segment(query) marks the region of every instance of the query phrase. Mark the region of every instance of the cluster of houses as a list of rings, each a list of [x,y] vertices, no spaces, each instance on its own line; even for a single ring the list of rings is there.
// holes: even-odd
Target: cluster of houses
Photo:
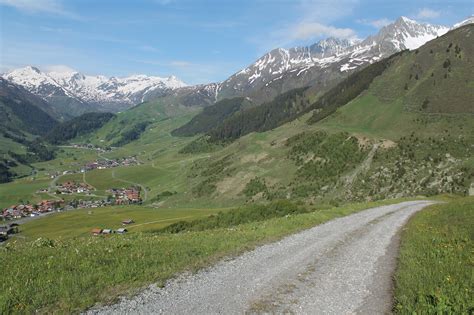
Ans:
[[[0,242],[6,241],[9,237],[9,235],[15,234],[19,232],[18,228],[19,224],[15,223],[11,223],[11,224],[3,226],[0,226]]]
[[[126,158],[116,159],[102,159],[87,163],[81,170],[81,172],[84,172],[96,169],[105,169],[112,168],[120,166],[129,166],[138,165],[140,164],[136,157],[124,157]]]
[[[111,229],[107,229],[95,228],[91,230],[91,234],[95,236],[101,235],[116,234],[114,233],[120,234],[124,234],[128,232],[128,230],[127,229],[123,227],[116,230]],[[132,219],[122,220],[122,225],[125,226],[134,223],[134,222]]]
[[[132,187],[128,188],[113,188],[106,191],[111,194],[115,201],[115,204],[118,205],[137,204],[141,204],[142,200],[140,194],[140,189],[137,187]]]
[[[83,193],[90,194],[90,193],[93,189],[93,187],[85,183],[80,183],[73,181],[68,181],[61,184],[57,185],[56,190],[57,188],[56,193],[64,194],[79,193]]]
[[[105,152],[111,151],[111,148],[103,148],[93,144],[88,143],[90,144],[72,144],[72,147],[75,148],[86,149],[95,150],[98,152],[104,153]]]
[[[27,204],[13,205],[7,208],[3,209],[3,210],[0,216],[0,219],[7,220],[18,219],[23,217],[34,216],[38,216],[42,213],[45,213],[57,210],[62,210],[64,205],[64,200],[44,200],[36,204]]]
[[[70,201],[66,207],[63,209],[66,210],[78,209],[89,208],[96,208],[108,206],[112,205],[112,201],[106,200],[84,200],[80,199],[78,200],[74,200]]]

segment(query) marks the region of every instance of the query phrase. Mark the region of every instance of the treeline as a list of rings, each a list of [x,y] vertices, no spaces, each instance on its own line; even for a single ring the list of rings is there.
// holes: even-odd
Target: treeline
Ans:
[[[354,73],[323,95],[314,103],[309,108],[314,111],[312,117],[307,121],[310,123],[315,123],[327,117],[336,111],[340,107],[346,104],[368,89],[370,85],[376,77],[382,74],[393,62],[395,58],[403,54],[405,52],[402,51],[368,66],[361,70]]]
[[[234,140],[249,133],[257,131],[260,132],[270,130],[279,126],[296,118],[300,112],[309,106],[309,101],[305,96],[306,87],[292,90],[278,96],[273,100],[267,103],[238,112],[228,118],[221,124],[209,131],[210,141],[217,142],[221,142],[230,140]]]
[[[100,128],[111,119],[116,116],[111,113],[86,113],[73,119],[62,123],[57,126],[46,135],[44,139],[50,143],[55,144],[60,144],[77,137],[91,132]]]
[[[135,140],[137,140],[146,129],[150,122],[146,121],[144,121],[134,125],[129,129],[120,134],[120,136],[119,140],[118,140],[111,145],[119,147],[127,144]]]
[[[13,167],[17,165],[16,163],[8,160],[2,159],[0,159],[0,183],[3,183],[10,182],[16,174],[15,173],[11,171],[11,167]]]
[[[29,136],[30,138],[24,133],[20,130],[13,129],[7,126],[3,128],[0,127],[0,134],[4,137],[9,139],[24,146],[27,152],[24,154],[18,154],[14,152],[10,151],[3,151],[20,163],[29,165],[28,164],[36,162],[47,161],[55,158],[55,148],[49,146],[40,138],[36,138]]]
[[[225,118],[229,117],[242,109],[251,105],[251,103],[248,99],[241,97],[226,99],[219,101],[212,105],[207,107],[190,121],[184,125],[172,131],[172,136],[192,136],[200,133],[204,133],[223,122]]]
[[[200,130],[208,129],[207,133],[206,142],[220,144],[232,141],[252,132],[261,132],[270,130],[295,119],[313,110],[313,114],[308,123],[314,123],[334,113],[336,109],[346,104],[361,94],[364,90],[368,89],[373,80],[392,64],[395,58],[405,52],[400,52],[373,64],[351,75],[332,89],[325,93],[316,101],[311,103],[310,99],[306,92],[308,87],[295,89],[282,94],[278,96],[273,100],[262,105],[234,111],[235,112],[228,111],[229,116],[219,123],[217,120],[209,120],[206,128]],[[183,130],[191,130],[192,126],[184,125],[176,135],[184,135]],[[221,104],[216,103],[214,108],[211,111],[221,110]],[[196,119],[193,123],[197,123],[203,116]],[[203,147],[200,142],[198,147]],[[210,126],[215,126],[211,129],[210,130]]]
[[[19,154],[9,151],[8,154],[17,161],[22,164],[28,165],[32,163],[51,160],[55,158],[55,148],[48,146],[44,143],[38,140],[32,141],[27,141],[23,143],[26,147],[27,151],[25,154]]]

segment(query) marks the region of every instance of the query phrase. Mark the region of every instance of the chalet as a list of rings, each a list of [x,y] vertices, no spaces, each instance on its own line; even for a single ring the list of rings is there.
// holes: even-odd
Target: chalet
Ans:
[[[95,228],[91,230],[91,233],[95,236],[100,235],[102,233],[102,229],[96,228]]]
[[[121,234],[126,234],[124,233],[128,232],[128,230],[124,228],[120,228],[118,229],[117,229],[116,233]]]
[[[133,223],[135,222],[131,219],[127,219],[127,220],[122,221],[122,225],[128,225]]]
[[[8,237],[8,227],[6,226],[0,226],[0,238],[3,237],[9,238]]]
[[[102,232],[102,234],[112,234],[113,232],[113,230],[111,229],[103,229]]]

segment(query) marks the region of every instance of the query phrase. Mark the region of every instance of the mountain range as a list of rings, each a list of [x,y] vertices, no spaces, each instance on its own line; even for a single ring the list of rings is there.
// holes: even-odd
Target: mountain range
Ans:
[[[471,17],[450,27],[420,23],[402,16],[392,23],[382,28],[378,33],[363,40],[352,40],[332,38],[325,39],[306,47],[296,47],[288,49],[276,48],[222,82],[190,86],[173,76],[165,78],[142,75],[135,75],[124,78],[85,75],[76,71],[56,72],[44,72],[30,65],[1,75],[6,79],[25,88],[32,93],[44,99],[55,107],[59,114],[56,118],[66,120],[86,112],[99,111],[117,112],[146,101],[160,99],[163,104],[205,107],[225,98],[240,97],[249,97],[255,105],[270,101],[278,95],[296,88],[311,86],[311,89],[320,93],[328,90],[354,71],[405,49],[413,50],[454,28],[474,22],[474,18]]]
[[[58,107],[62,107],[62,114],[70,113],[74,116],[90,111],[108,111],[115,112],[120,111],[142,102],[148,100],[148,95],[152,93],[156,97],[168,91],[186,86],[186,84],[173,76],[165,78],[142,75],[134,75],[123,78],[99,76],[88,76],[76,71],[50,72],[44,72],[34,66],[28,66],[23,68],[16,69],[3,75],[3,78],[23,87],[32,93],[42,98]]]

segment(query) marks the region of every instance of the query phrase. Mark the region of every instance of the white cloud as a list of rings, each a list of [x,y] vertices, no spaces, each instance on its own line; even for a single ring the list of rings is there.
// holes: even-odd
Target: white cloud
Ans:
[[[47,72],[52,72],[65,73],[76,72],[76,70],[66,65],[48,65],[46,66],[42,66],[41,69]]]
[[[389,19],[385,18],[380,18],[382,19],[373,20],[361,19],[363,20],[358,20],[358,24],[359,23],[372,26],[375,28],[379,29],[383,27],[392,23],[393,21]]]
[[[338,28],[333,26],[327,25],[322,24],[317,22],[301,22],[290,29],[288,35],[291,40],[306,40],[314,38],[323,37],[349,38],[355,38],[356,36],[355,31],[349,28]]]
[[[0,5],[9,6],[15,8],[20,11],[30,14],[46,13],[64,16],[69,18],[78,19],[82,19],[77,15],[68,11],[63,7],[60,1],[56,0],[0,0]]]
[[[281,26],[266,33],[261,33],[249,38],[249,41],[255,43],[257,47],[257,53],[261,54],[277,47],[287,47],[299,45],[303,42],[314,41],[328,37],[333,37],[351,39],[358,38],[356,33],[352,28],[339,27],[335,24],[338,20],[343,22],[344,18],[351,15],[359,0],[341,0],[337,1],[319,0],[301,0],[292,2],[293,6],[288,6],[288,11],[294,11],[296,18],[289,21],[277,23]]]
[[[422,19],[433,19],[438,17],[442,14],[441,13],[440,11],[436,11],[428,8],[423,8],[419,10],[419,11],[415,17],[415,18]]]

